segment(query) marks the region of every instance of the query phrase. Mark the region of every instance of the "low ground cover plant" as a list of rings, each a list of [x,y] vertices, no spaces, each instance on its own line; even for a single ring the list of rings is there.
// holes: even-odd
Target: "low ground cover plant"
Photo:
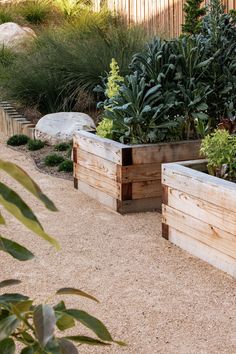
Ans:
[[[219,129],[213,133],[206,136],[202,142],[201,149],[201,154],[207,158],[208,164],[207,163],[209,173],[214,176],[230,180],[236,181],[236,135],[231,135],[227,130],[223,129]]]
[[[62,163],[64,160],[63,156],[62,156],[58,154],[51,154],[47,156],[46,156],[44,160],[45,165],[48,166],[56,166]]]
[[[29,139],[29,137],[25,135],[15,135],[11,137],[7,140],[7,144],[13,146],[17,146],[26,145],[28,143]]]
[[[59,172],[73,172],[73,161],[67,159],[67,160],[64,161],[59,164],[58,169]]]
[[[66,151],[70,149],[72,145],[72,144],[64,142],[61,143],[57,144],[56,144],[54,148],[55,151]]]
[[[45,146],[45,142],[44,142],[40,140],[34,139],[30,139],[27,144],[27,148],[31,151],[36,151],[41,149]]]
[[[108,346],[114,343],[121,345],[125,344],[114,340],[105,325],[98,319],[83,310],[75,308],[68,308],[63,300],[60,301],[54,305],[50,305],[46,303],[36,304],[35,301],[23,293],[0,293],[0,353],[12,354],[16,353],[16,343],[21,354],[74,354],[78,353],[77,346],[88,345]],[[58,250],[60,246],[56,240],[45,232],[41,224],[34,213],[21,197],[13,190],[5,184],[1,183],[0,203],[4,209],[29,229],[33,233],[48,242]],[[33,180],[19,167],[7,161],[0,160],[0,169],[15,179],[21,186],[40,200],[47,209],[53,212],[58,211],[51,200],[47,197]],[[30,250],[10,239],[0,236],[0,252],[4,252],[19,261],[27,261],[33,259],[34,255]],[[81,334],[72,336],[66,335],[65,331],[75,326],[77,322],[92,331],[96,338],[85,336]],[[96,298],[80,290],[68,287],[57,290],[56,295],[77,295],[98,302]],[[19,284],[20,279],[8,279],[0,281],[0,287],[1,291],[7,287]],[[5,217],[1,212],[0,217],[0,223],[2,227],[6,224]]]

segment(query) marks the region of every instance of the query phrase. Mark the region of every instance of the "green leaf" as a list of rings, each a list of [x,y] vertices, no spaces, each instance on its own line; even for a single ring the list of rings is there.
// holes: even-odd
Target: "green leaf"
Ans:
[[[0,283],[0,288],[11,286],[20,284],[21,282],[20,280],[14,279],[9,279],[5,280],[1,282]]]
[[[37,198],[43,202],[45,206],[45,207],[52,211],[57,211],[57,209],[52,201],[42,192],[40,188],[31,178],[25,171],[18,166],[10,162],[6,161],[4,161],[0,159],[0,169],[2,169],[12,177]]]
[[[36,336],[41,346],[44,348],[48,342],[52,339],[54,334],[56,322],[56,318],[54,310],[51,306],[44,304],[46,305],[38,305],[33,314],[33,320],[35,328],[36,334]]]
[[[16,316],[14,315],[12,315],[0,321],[0,341],[1,341],[6,338],[10,336],[12,332],[16,329],[19,323],[19,322]]]
[[[35,352],[33,348],[31,347],[33,346],[28,346],[24,348],[23,348],[21,352],[21,354],[35,354]]]
[[[85,336],[68,336],[64,338],[66,338],[75,342],[77,342],[81,344],[91,345],[100,346],[108,346],[112,345],[110,343],[106,343],[101,341],[100,340]]]
[[[3,354],[14,354],[16,349],[15,344],[13,340],[14,339],[8,338],[5,339],[0,342],[0,353]]]
[[[6,223],[4,218],[0,212],[0,225],[5,225]]]
[[[55,312],[56,316],[57,319],[56,324],[59,330],[63,331],[66,330],[75,326],[75,322],[74,319],[70,316],[62,312]]]
[[[59,250],[59,245],[57,241],[49,235],[45,233],[42,226],[32,211],[19,195],[7,186],[0,182],[0,204],[2,204],[6,210],[33,232],[47,241],[53,245]]]
[[[61,350],[61,354],[77,354],[79,353],[77,349],[73,343],[63,338],[61,339],[59,339],[59,345]]]
[[[25,300],[27,301],[22,301],[13,305],[12,306],[12,310],[15,315],[21,314],[27,312],[31,309],[33,302],[33,300]]]
[[[88,314],[87,312],[75,309],[70,309],[63,311],[81,323],[85,326],[93,331],[100,339],[105,341],[112,342],[113,340],[111,335],[106,327],[101,321],[94,317]]]
[[[69,288],[69,287],[67,288],[63,288],[59,289],[56,293],[58,295],[77,295],[83,297],[85,297],[94,301],[98,303],[100,302],[94,297],[78,289],[73,288]]]
[[[21,301],[25,301],[29,299],[30,298],[21,294],[15,293],[8,293],[6,294],[0,295],[0,304],[3,303],[8,303],[13,304],[17,303]]]
[[[0,251],[3,251],[9,254],[13,257],[20,261],[26,261],[31,259],[35,257],[34,256],[33,253],[32,253],[24,247],[17,243],[8,239],[4,238],[1,235],[0,238]]]

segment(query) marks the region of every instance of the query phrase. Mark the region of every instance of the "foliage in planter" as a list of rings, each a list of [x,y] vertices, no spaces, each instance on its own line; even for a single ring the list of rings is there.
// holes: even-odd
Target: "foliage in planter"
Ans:
[[[113,121],[113,139],[132,144],[139,143],[153,143],[161,141],[165,141],[198,138],[203,136],[208,128],[206,123],[208,116],[206,112],[207,108],[206,100],[211,91],[208,85],[203,82],[203,73],[207,70],[209,61],[204,59],[204,48],[198,38],[192,37],[184,37],[177,40],[167,41],[156,39],[148,45],[146,51],[140,54],[135,55],[132,64],[133,74],[126,76],[124,84],[121,85],[119,93],[110,99],[109,98],[103,103],[110,108],[105,112],[107,117]]]
[[[103,346],[109,346],[112,342],[121,345],[125,343],[114,341],[110,333],[102,322],[81,309],[67,308],[64,301],[61,301],[54,306],[46,304],[35,304],[28,296],[18,293],[5,293],[0,295],[0,352],[10,354],[16,353],[16,344],[20,344],[23,348],[20,353],[23,354],[76,354],[78,351],[76,346],[85,344]],[[33,212],[18,194],[6,185],[0,182],[0,204],[19,221],[27,227],[32,232],[50,243],[58,249],[59,245],[56,240],[47,234]],[[19,167],[6,161],[0,160],[0,169],[8,174],[18,182],[29,192],[37,198],[51,211],[57,211],[56,207],[50,199],[46,196],[32,179]],[[23,246],[7,238],[0,236],[0,251],[5,252],[19,261],[27,261],[34,257],[33,253]],[[98,338],[93,338],[81,335],[71,336],[65,336],[64,331],[75,326],[76,321],[92,331]],[[94,301],[98,302],[94,297],[80,290],[72,288],[62,288],[57,291],[56,295],[75,295],[84,297]],[[9,279],[0,281],[0,289],[21,283],[18,279]],[[3,226],[6,222],[4,216],[0,213],[0,224]]]
[[[222,178],[232,180],[236,180],[236,135],[232,135],[224,129],[219,129],[212,134],[206,136],[202,142],[200,153],[208,159],[208,170],[210,174]]]
[[[201,30],[202,22],[202,18],[205,14],[206,12],[206,8],[202,6],[204,0],[187,0],[183,7],[183,11],[185,12],[185,22],[182,26],[183,32],[191,35],[192,34],[196,34],[200,32]]]
[[[27,148],[31,151],[34,151],[42,149],[45,145],[45,143],[43,141],[34,139],[30,139],[27,144]]]
[[[133,73],[126,77],[125,81],[116,97],[109,99],[103,103],[111,108],[105,116],[113,121],[113,129],[111,133],[113,139],[128,143],[151,143],[161,141],[202,138],[208,133],[213,131],[225,118],[232,120],[235,115],[236,93],[236,55],[235,50],[236,34],[235,21],[230,14],[224,14],[220,0],[211,0],[208,12],[204,19],[200,35],[185,36],[169,41],[164,41],[156,39],[148,45],[145,51],[134,56],[131,66]]]
[[[67,26],[64,29],[46,33],[39,37],[36,44],[29,53],[18,56],[13,65],[7,71],[7,77],[1,84],[6,92],[7,97],[26,105],[37,106],[39,111],[43,114],[60,111],[68,111],[75,110],[85,112],[91,109],[95,110],[97,97],[93,90],[95,86],[101,83],[101,76],[106,74],[109,70],[109,66],[112,58],[116,57],[123,75],[129,71],[128,66],[133,54],[142,48],[145,38],[144,32],[139,28],[129,28],[119,22],[115,24],[107,25],[105,29],[95,26],[87,24],[82,28],[73,25]],[[83,103],[88,102],[86,107]]]
[[[7,140],[7,145],[15,146],[26,145],[28,143],[29,139],[29,137],[25,135],[14,135]]]
[[[61,172],[73,172],[73,161],[69,160],[64,160],[66,161],[61,162],[58,167],[58,171]]]
[[[56,154],[51,154],[47,156],[46,156],[44,160],[45,165],[48,166],[56,166],[63,162],[64,160],[63,156]]]

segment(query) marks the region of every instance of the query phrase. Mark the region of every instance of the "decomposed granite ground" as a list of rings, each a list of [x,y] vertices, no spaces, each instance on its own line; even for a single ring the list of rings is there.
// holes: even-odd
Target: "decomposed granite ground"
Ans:
[[[7,182],[19,192],[34,210],[47,231],[58,239],[61,245],[61,251],[57,252],[42,240],[33,235],[19,223],[7,215],[8,226],[2,234],[8,237],[14,234],[14,239],[34,251],[36,257],[33,261],[22,263],[16,261],[5,254],[0,255],[0,279],[19,278],[24,282],[12,288],[11,292],[23,292],[39,301],[50,298],[58,288],[66,286],[79,288],[92,294],[100,300],[100,304],[76,297],[65,297],[68,305],[81,308],[101,319],[108,327],[115,338],[126,341],[129,345],[124,348],[113,346],[109,348],[99,347],[80,347],[80,353],[113,354],[123,353],[128,354],[211,354],[222,353],[231,354],[236,353],[236,280],[211,266],[193,257],[161,238],[161,216],[157,213],[150,213],[121,216],[110,211],[94,201],[74,190],[72,182],[43,174],[36,170],[31,159],[22,153],[15,151],[0,143],[0,158],[15,162],[26,170],[53,200],[59,209],[59,213],[52,213],[44,209],[42,205],[27,192],[23,191],[12,179],[1,173],[1,181]],[[79,333],[80,327],[73,334]],[[83,330],[83,334],[90,333]],[[5,141],[1,136],[0,141]]]

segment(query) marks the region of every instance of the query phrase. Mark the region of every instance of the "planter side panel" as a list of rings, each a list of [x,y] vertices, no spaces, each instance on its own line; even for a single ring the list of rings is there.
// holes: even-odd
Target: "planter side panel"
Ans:
[[[168,231],[162,236],[170,240],[170,241],[196,256],[221,269],[236,277],[236,214],[235,209],[231,206],[235,205],[236,197],[236,185],[233,183],[219,180],[215,178],[183,166],[175,164],[168,165],[163,165],[163,174],[162,178],[167,196],[163,200],[163,229]]]
[[[74,171],[75,185],[80,191],[89,195],[115,210],[123,214],[131,212],[137,212],[159,210],[161,209],[161,165],[162,161],[169,161],[175,158],[176,160],[191,159],[198,158],[200,142],[193,141],[181,143],[165,144],[127,146],[123,144],[106,139],[101,138],[89,132],[81,132],[77,133],[74,139]],[[137,158],[140,153],[140,159]],[[98,192],[94,193],[95,189]]]

